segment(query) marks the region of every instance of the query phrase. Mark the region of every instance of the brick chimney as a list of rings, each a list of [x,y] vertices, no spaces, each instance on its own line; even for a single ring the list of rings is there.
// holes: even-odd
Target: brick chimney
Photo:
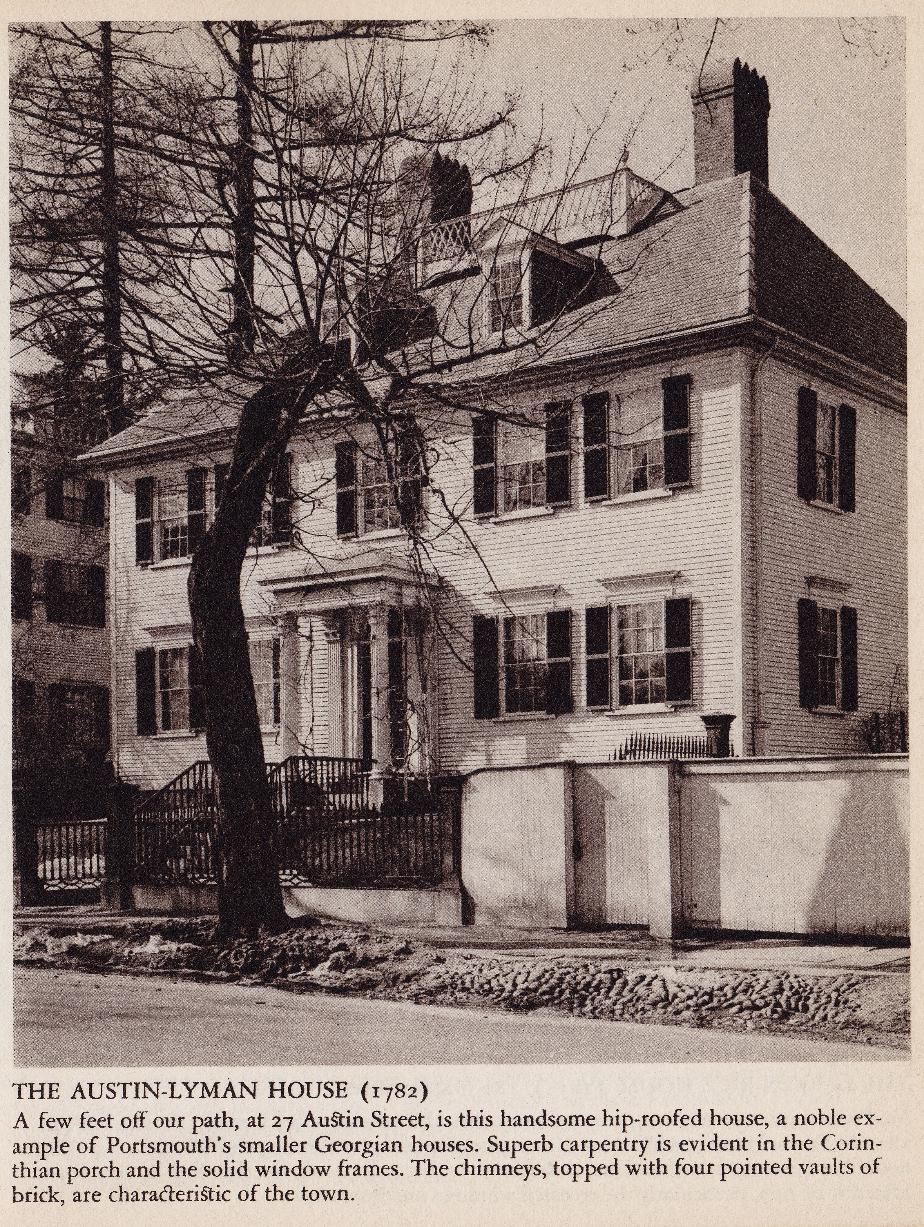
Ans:
[[[701,183],[721,179],[749,171],[764,183],[768,184],[768,119],[770,104],[766,79],[736,58],[734,63],[720,62],[707,67],[691,87],[694,127],[695,183]]]

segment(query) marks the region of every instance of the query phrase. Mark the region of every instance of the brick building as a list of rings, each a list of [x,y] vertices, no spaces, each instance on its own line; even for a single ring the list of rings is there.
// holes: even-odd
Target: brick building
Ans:
[[[269,761],[301,752],[363,758],[375,768],[468,770],[487,765],[609,759],[633,732],[701,734],[704,716],[727,715],[740,757],[859,750],[863,720],[890,707],[906,671],[905,323],[773,195],[767,184],[769,99],[764,79],[738,63],[714,69],[693,91],[696,182],[672,194],[622,168],[608,176],[490,214],[469,214],[470,192],[448,217],[438,189],[422,202],[434,220],[418,246],[417,289],[439,316],[468,321],[485,355],[443,381],[450,403],[422,457],[396,440],[400,479],[391,482],[373,429],[349,418],[301,428],[279,473],[243,578],[255,684]],[[186,591],[189,556],[220,499],[236,414],[233,396],[176,396],[89,453],[89,462],[108,473],[112,562],[109,609],[114,694],[113,755],[121,776],[146,788],[160,785],[206,754]],[[502,343],[533,330],[550,342],[529,351]]]
[[[14,409],[11,445],[12,507],[11,605],[12,609],[13,762],[16,777],[38,794],[42,807],[89,805],[101,813],[105,802],[102,787],[110,740],[110,649],[107,621],[108,526],[105,482],[68,468],[49,418],[20,407]]]

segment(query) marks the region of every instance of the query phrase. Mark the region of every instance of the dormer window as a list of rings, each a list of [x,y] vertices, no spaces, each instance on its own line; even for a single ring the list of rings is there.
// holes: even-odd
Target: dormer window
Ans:
[[[508,326],[521,327],[524,319],[524,306],[523,302],[525,282],[519,260],[509,259],[495,264],[490,273],[490,331],[494,333],[501,332]]]

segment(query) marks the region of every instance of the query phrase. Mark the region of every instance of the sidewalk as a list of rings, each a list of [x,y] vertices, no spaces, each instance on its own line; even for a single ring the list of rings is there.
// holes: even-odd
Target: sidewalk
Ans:
[[[910,967],[910,949],[907,943],[888,939],[831,939],[698,933],[669,943],[653,939],[642,929],[611,929],[594,931],[528,930],[500,927],[456,926],[452,927],[385,926],[378,930],[391,939],[411,942],[437,950],[450,950],[463,954],[504,953],[529,957],[559,955],[600,961],[707,969],[772,970],[827,974],[848,972],[908,974]],[[122,914],[87,905],[67,907],[38,907],[14,910],[14,923],[24,928],[69,927],[85,931],[157,924],[178,918],[165,915]]]

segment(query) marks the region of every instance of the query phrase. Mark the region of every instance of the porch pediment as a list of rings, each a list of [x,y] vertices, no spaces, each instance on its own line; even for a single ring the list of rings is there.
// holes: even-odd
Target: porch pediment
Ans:
[[[317,566],[300,574],[272,577],[261,580],[261,586],[273,595],[280,612],[319,613],[349,607],[409,604],[415,596],[437,591],[442,585],[442,579],[433,572],[416,566],[405,556],[373,549],[339,559],[333,559],[325,566]]]

